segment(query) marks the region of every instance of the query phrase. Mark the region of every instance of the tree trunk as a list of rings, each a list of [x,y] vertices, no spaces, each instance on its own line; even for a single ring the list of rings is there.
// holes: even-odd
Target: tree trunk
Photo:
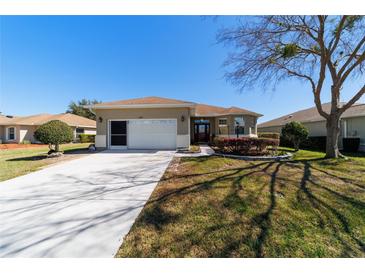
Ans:
[[[294,140],[293,143],[295,151],[299,151],[299,141],[298,140]]]
[[[326,158],[337,158],[341,155],[339,151],[338,145],[338,141],[340,133],[340,120],[338,115],[331,114],[326,123],[327,132],[326,145]]]
[[[59,152],[59,144],[55,144],[55,152]]]

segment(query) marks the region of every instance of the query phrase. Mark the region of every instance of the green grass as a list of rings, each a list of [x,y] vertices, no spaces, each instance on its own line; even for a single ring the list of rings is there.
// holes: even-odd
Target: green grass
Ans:
[[[124,241],[116,257],[365,257],[365,154],[351,155],[348,160],[335,160],[323,159],[324,153],[301,150],[294,155],[294,160],[282,162],[245,161],[213,156],[201,158],[183,158],[174,160],[164,175]]]
[[[60,149],[64,151],[65,155],[59,158],[47,158],[48,147],[32,148],[8,149],[0,150],[0,181],[2,181],[26,174],[34,171],[39,169],[44,166],[64,160],[69,159],[76,157],[74,153],[87,152],[87,148],[90,144],[69,144],[61,145]]]

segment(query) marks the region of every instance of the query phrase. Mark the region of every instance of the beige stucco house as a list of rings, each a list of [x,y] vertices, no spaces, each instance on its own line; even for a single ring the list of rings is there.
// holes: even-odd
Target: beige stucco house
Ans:
[[[88,134],[96,134],[96,122],[92,120],[76,115],[68,113],[64,113],[62,114],[41,114],[29,116],[6,116],[0,115],[0,141],[3,143],[21,143],[27,141],[32,143],[36,143],[37,141],[34,137],[34,133],[37,128],[41,125],[49,121],[54,120],[59,120],[64,122],[70,126],[73,130],[74,134],[74,139],[76,140],[79,134],[83,133]]]
[[[122,149],[166,149],[187,148],[192,143],[202,143],[209,142],[216,136],[236,137],[237,135],[242,136],[257,136],[257,118],[263,115],[237,107],[226,108],[173,99],[157,97],[145,97],[135,99],[115,101],[87,106],[91,111],[95,112],[97,119],[97,133],[95,142],[97,148]]]
[[[320,116],[315,106],[310,108],[299,111],[262,123],[258,125],[258,132],[281,132],[281,128],[287,123],[293,121],[297,121],[302,123],[309,129],[309,136],[326,136],[326,123],[324,118]],[[342,138],[351,137],[360,137],[360,150],[365,151],[365,104],[355,104],[343,113],[341,120],[341,130],[339,140],[340,148],[342,148]],[[329,112],[330,110],[330,103],[322,105],[324,111]]]

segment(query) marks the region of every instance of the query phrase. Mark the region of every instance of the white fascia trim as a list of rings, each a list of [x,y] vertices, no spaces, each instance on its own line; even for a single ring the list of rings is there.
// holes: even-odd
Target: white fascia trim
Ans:
[[[134,105],[118,105],[98,106],[84,106],[84,108],[99,109],[120,109],[139,108],[166,108],[185,107],[193,107],[196,105],[194,104],[136,104]]]
[[[364,117],[365,119],[365,113],[363,114],[349,116],[345,116],[339,118],[341,119],[356,118],[363,117]]]
[[[96,125],[95,127],[91,126],[77,125],[69,125],[70,127],[81,128],[96,129]]]
[[[264,115],[259,115],[243,113],[229,113],[225,114],[213,114],[205,115],[195,114],[191,116],[194,117],[214,117],[231,116],[238,116],[236,115],[243,116],[248,116],[261,117]]]

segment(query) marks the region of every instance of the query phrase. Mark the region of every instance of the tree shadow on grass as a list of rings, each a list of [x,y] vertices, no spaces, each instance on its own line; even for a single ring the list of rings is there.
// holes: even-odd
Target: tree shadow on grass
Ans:
[[[228,168],[211,171],[207,172],[197,173],[192,173],[180,175],[175,175],[168,177],[163,177],[162,181],[165,181],[173,179],[177,179],[194,177],[207,175],[211,175],[219,173],[230,172],[232,171],[233,173],[231,175],[247,170],[253,169],[266,165],[268,165],[269,162],[259,162],[261,163],[250,164],[249,166],[236,168]]]
[[[226,197],[223,202],[223,206],[234,210],[240,214],[244,214],[248,206],[243,199],[239,197],[238,192],[243,189],[242,182],[244,178],[257,173],[263,173],[267,174],[271,177],[270,186],[270,205],[266,212],[256,217],[254,221],[258,224],[261,230],[258,239],[255,253],[257,257],[263,257],[263,246],[270,228],[271,220],[270,221],[271,215],[276,205],[276,199],[275,186],[279,170],[282,163],[268,162],[262,162],[248,167],[229,169],[219,171],[223,174],[212,179],[203,181],[164,193],[148,202],[153,204],[153,208],[149,211],[159,213],[163,202],[171,199],[172,198],[193,193],[199,193],[213,187],[216,183],[225,181],[230,183],[232,190]],[[223,248],[219,253],[217,257],[227,257],[240,247],[243,239],[237,241],[232,238],[228,245]],[[207,235],[217,230],[224,229],[227,224],[215,224],[202,234]],[[164,224],[164,223],[172,221],[171,220],[170,216],[161,218],[162,223],[157,224],[159,231]],[[141,216],[141,220],[146,219],[145,213],[148,219],[156,214],[151,214],[147,211]],[[274,172],[269,174],[268,170],[275,165],[276,165]],[[199,176],[204,174],[190,174],[190,176]],[[241,223],[237,219],[234,223],[237,225]],[[155,218],[152,223],[156,226]],[[252,169],[249,171],[244,173],[247,169]],[[177,216],[172,216],[173,220]]]
[[[264,257],[264,252],[263,248],[269,232],[271,227],[271,216],[276,206],[276,192],[275,188],[276,186],[277,176],[281,167],[283,163],[281,162],[276,165],[276,166],[274,170],[271,175],[270,186],[270,204],[266,211],[264,213],[257,216],[253,218],[253,221],[259,226],[260,230],[260,232],[257,238],[257,243],[255,247],[256,251],[256,256],[259,257]]]
[[[180,215],[169,212],[165,209],[159,204],[157,204],[151,207],[147,208],[146,208],[143,214],[139,220],[143,226],[146,225],[153,225],[156,230],[161,231],[164,226],[174,222],[178,221]]]
[[[212,179],[196,183],[170,191],[168,191],[149,201],[149,203],[161,202],[171,198],[190,193],[194,192],[198,192],[202,190],[205,190],[212,187],[217,183],[225,180],[232,179],[241,180],[245,177],[251,175],[255,173],[262,172],[259,168],[258,170],[255,169],[247,173],[240,175],[238,174],[248,169],[256,168],[265,165],[267,169],[272,163],[264,162],[249,167],[237,168],[216,171],[205,173],[191,174],[180,176],[166,178],[163,180],[168,180],[180,178],[199,176],[203,175],[207,175],[217,173],[223,173],[223,175],[217,176]]]
[[[310,186],[320,189],[337,201],[344,202],[360,210],[365,206],[364,202],[348,196],[320,182],[320,178],[311,173],[317,169],[312,165],[317,161],[324,160],[319,158],[309,160],[274,162],[260,162],[243,167],[222,169],[204,173],[189,173],[185,175],[171,176],[163,180],[168,180],[198,178],[194,183],[166,191],[151,199],[148,203],[151,208],[142,214],[141,219],[144,224],[153,224],[159,232],[165,225],[176,222],[180,216],[164,211],[164,202],[174,198],[195,193],[202,195],[207,189],[220,187],[222,182],[231,189],[222,202],[222,206],[243,216],[254,201],[242,198],[238,193],[246,188],[242,180],[250,175],[261,176],[269,176],[271,181],[263,183],[262,191],[266,191],[268,185],[269,203],[264,212],[253,217],[250,222],[251,230],[241,235],[225,235],[224,246],[218,250],[214,249],[206,250],[208,256],[221,257],[230,257],[241,253],[244,246],[250,248],[246,256],[264,257],[270,255],[265,250],[273,224],[273,215],[277,206],[278,193],[277,188],[285,184],[290,184],[297,188],[297,199],[305,211],[309,210],[313,216],[319,220],[320,226],[324,229],[330,228],[334,236],[343,247],[343,256],[353,256],[359,252],[347,242],[351,239],[356,243],[361,252],[365,252],[363,241],[354,234],[351,227],[351,223],[341,211],[329,202],[319,193],[313,192]],[[213,222],[201,232],[193,244],[198,245],[199,240],[203,242],[211,235],[225,231],[240,226],[247,226],[247,221],[238,216],[232,221],[228,220]],[[286,168],[297,168],[301,177],[297,180],[296,177],[290,178],[287,173],[283,173]],[[182,241],[188,251],[189,240],[185,234],[176,236],[176,241]],[[333,174],[323,172],[326,177],[333,176],[340,180],[344,179]],[[205,175],[209,178],[199,178]]]
[[[352,249],[345,239],[340,235],[340,231],[333,221],[333,215],[341,226],[343,230],[349,237],[355,241],[362,252],[365,252],[365,244],[359,239],[355,237],[353,233],[349,222],[345,216],[338,210],[322,199],[321,199],[310,190],[309,184],[315,185],[315,186],[325,190],[343,201],[349,203],[353,206],[360,208],[364,208],[364,203],[362,202],[346,196],[328,188],[329,187],[324,186],[317,182],[316,182],[311,170],[312,167],[309,162],[304,162],[303,175],[300,183],[300,187],[297,194],[297,200],[302,203],[306,200],[309,201],[310,205],[314,208],[313,212],[316,214],[320,224],[323,228],[326,224],[334,231],[333,235],[341,242],[345,249],[344,251],[344,255],[348,256],[352,253]],[[301,195],[304,194],[304,197]]]

